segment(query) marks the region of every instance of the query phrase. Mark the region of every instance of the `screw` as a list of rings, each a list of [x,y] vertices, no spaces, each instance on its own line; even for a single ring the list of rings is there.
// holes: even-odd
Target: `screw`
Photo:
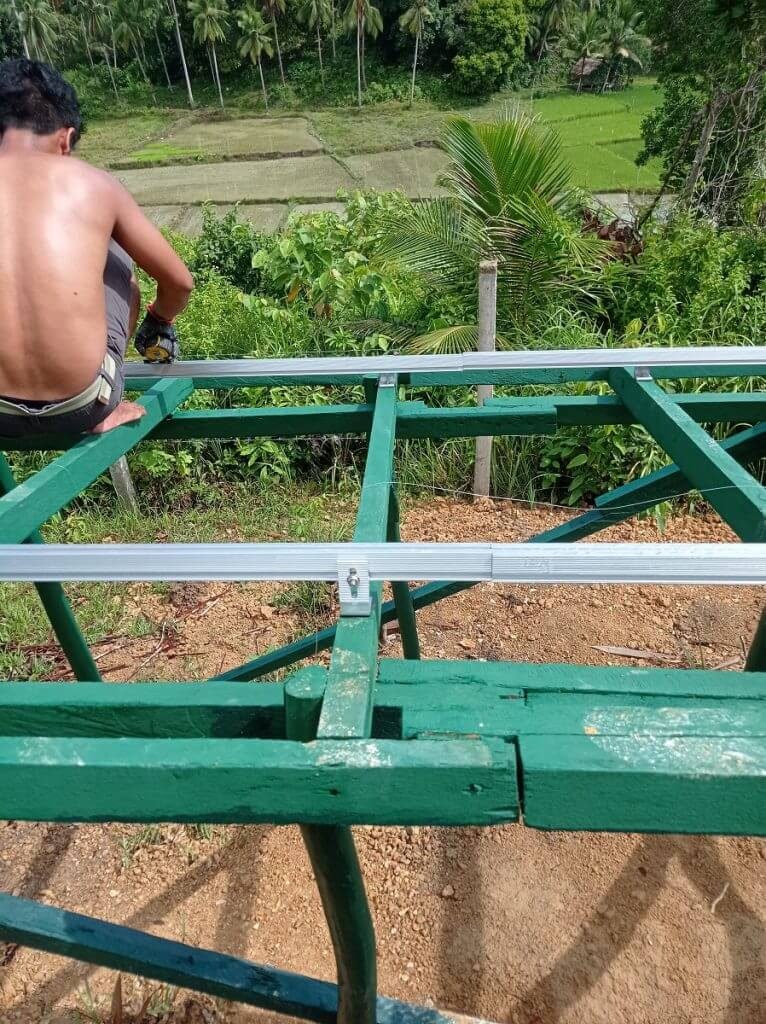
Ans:
[[[349,586],[352,590],[356,590],[360,583],[360,577],[356,568],[350,568],[347,578],[347,582]]]

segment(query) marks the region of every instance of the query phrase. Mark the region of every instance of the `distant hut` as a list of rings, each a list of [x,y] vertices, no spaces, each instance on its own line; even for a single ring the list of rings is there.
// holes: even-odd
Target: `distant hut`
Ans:
[[[569,73],[570,81],[577,86],[578,92],[585,88],[590,88],[592,83],[594,74],[601,68],[604,63],[603,58],[583,56],[572,66]]]

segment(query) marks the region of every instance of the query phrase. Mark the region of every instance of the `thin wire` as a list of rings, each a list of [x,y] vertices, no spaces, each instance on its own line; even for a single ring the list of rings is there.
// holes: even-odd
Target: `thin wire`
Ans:
[[[463,497],[487,498],[494,501],[503,501],[528,507],[542,507],[565,511],[576,517],[590,511],[597,511],[605,516],[633,508],[642,508],[647,506],[647,499],[602,508],[596,505],[591,509],[575,508],[535,499],[523,499],[497,495],[483,495],[469,490],[440,487],[433,485],[396,481],[396,486],[417,490],[421,489],[452,494]],[[738,486],[730,485],[703,489],[694,487],[687,490],[667,495],[655,504],[657,504],[698,493],[703,497],[716,492],[731,490],[741,492],[748,489],[762,487],[755,480],[753,485]]]

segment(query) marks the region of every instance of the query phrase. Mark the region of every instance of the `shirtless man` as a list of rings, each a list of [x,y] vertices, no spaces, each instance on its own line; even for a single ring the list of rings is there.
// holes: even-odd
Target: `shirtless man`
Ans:
[[[157,281],[157,294],[135,339],[136,349],[149,361],[172,361],[178,349],[172,321],[186,306],[194,283],[190,272],[120,183],[108,174],[70,157],[83,127],[75,90],[54,70],[40,62],[14,58],[0,63],[0,438],[55,432],[102,432],[140,417],[144,407],[122,400],[125,347],[137,320],[141,299],[132,270],[134,261]]]

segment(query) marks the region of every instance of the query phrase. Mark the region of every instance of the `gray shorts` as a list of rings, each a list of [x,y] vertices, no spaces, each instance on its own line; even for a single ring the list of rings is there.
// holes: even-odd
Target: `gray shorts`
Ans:
[[[132,260],[118,244],[112,240],[109,246],[103,277],[105,294],[107,333],[105,358],[96,380],[79,395],[55,402],[0,396],[0,437],[18,438],[33,435],[57,433],[77,434],[93,430],[122,400],[124,388],[124,361],[130,323]]]

